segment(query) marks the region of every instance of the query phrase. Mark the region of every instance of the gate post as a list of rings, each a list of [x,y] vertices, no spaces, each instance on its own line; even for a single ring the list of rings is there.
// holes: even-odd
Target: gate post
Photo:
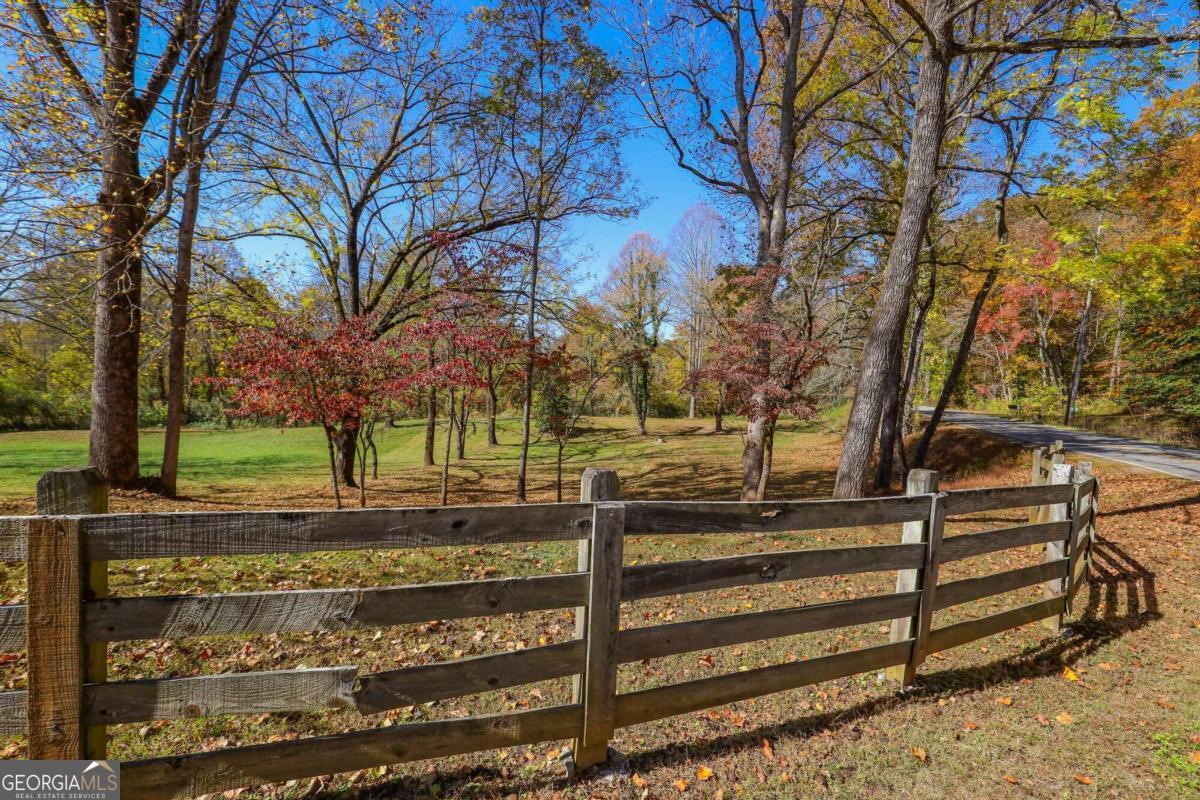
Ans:
[[[36,514],[52,516],[103,514],[108,512],[108,487],[93,467],[55,469],[44,473],[36,484]],[[108,579],[107,562],[87,563],[83,557],[81,540],[77,542],[74,556],[79,574],[79,586],[76,603],[79,607],[76,612],[77,628],[82,624],[82,601],[108,597]],[[101,683],[107,679],[107,644],[82,645],[80,656],[83,683]],[[86,728],[82,744],[82,755],[72,757],[102,760],[106,758],[107,729],[103,726]],[[65,603],[74,595],[64,593],[58,597],[45,598],[49,602]],[[29,620],[34,619],[33,592],[30,588]],[[29,559],[29,580],[33,583],[33,558]],[[34,668],[34,659],[31,651],[29,669],[31,681]],[[78,538],[78,523],[73,523],[77,529],[74,535]]]
[[[897,576],[896,593],[923,592],[916,616],[892,620],[891,643],[913,639],[912,655],[907,663],[887,668],[885,673],[888,678],[900,682],[903,687],[910,684],[923,657],[920,649],[932,615],[932,594],[937,575],[936,549],[940,546],[944,516],[938,496],[938,472],[915,468],[908,473],[906,491],[907,496],[932,495],[928,518],[904,523],[901,543],[920,543],[926,545],[926,559],[923,568],[900,570]]]

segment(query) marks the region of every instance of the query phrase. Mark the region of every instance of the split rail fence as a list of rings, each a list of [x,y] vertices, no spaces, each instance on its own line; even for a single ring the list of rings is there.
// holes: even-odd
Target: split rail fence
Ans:
[[[860,673],[882,670],[906,684],[926,656],[1037,620],[1057,629],[1085,578],[1095,533],[1098,486],[1087,465],[1050,464],[1044,485],[939,492],[936,473],[913,470],[905,497],[791,502],[617,502],[617,475],[609,470],[586,470],[579,503],[517,506],[105,515],[106,489],[88,470],[58,470],[45,475],[38,485],[39,516],[0,518],[0,560],[27,563],[27,605],[0,605],[0,651],[28,650],[27,690],[0,694],[0,733],[27,733],[30,758],[104,758],[107,725],[199,716],[353,708],[364,714],[575,675],[574,702],[531,710],[409,724],[123,763],[125,798],[187,797],[235,788],[509,746],[570,738],[579,768],[604,761],[615,729]],[[363,675],[354,666],[106,682],[106,649],[109,642],[201,636],[331,631],[576,607],[576,639],[520,650]],[[123,560],[429,547],[579,540],[578,572],[421,585],[172,596],[108,597],[107,564]],[[620,630],[620,603],[646,598],[825,576],[896,570],[896,592],[850,600]],[[893,628],[886,644],[638,691],[618,692],[618,664],[890,619]],[[622,554],[626,536],[800,531],[902,523],[900,543],[773,552],[626,566]],[[1029,545],[1045,545],[1045,561],[996,574],[938,583],[941,564]],[[1038,602],[939,628],[932,625],[934,611],[1040,583],[1046,596]],[[1033,522],[944,538],[946,517],[1021,507],[1036,509]]]

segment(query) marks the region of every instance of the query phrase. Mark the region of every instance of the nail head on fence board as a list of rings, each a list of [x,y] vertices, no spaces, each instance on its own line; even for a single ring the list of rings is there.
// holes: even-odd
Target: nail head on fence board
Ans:
[[[81,515],[104,514],[108,512],[108,486],[93,467],[71,467],[51,470],[43,474],[36,484],[36,512],[41,515]],[[82,564],[81,596],[84,601],[108,597],[108,570],[106,561]],[[83,655],[84,682],[103,683],[107,676],[107,646],[103,644],[86,645]],[[105,727],[90,727],[86,734],[85,757],[99,759],[106,758],[107,738]]]

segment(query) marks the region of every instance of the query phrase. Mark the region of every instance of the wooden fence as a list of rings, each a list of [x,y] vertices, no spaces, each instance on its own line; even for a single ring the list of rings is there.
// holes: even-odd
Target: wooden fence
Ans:
[[[588,469],[579,503],[522,506],[105,515],[105,488],[84,469],[49,472],[39,484],[39,516],[0,518],[0,560],[27,562],[27,605],[0,606],[0,651],[28,650],[28,690],[0,694],[0,733],[27,733],[30,758],[104,757],[106,725],[197,716],[353,708],[365,714],[566,676],[577,676],[572,703],[507,713],[417,723],[124,763],[121,776],[125,798],[186,797],[241,787],[502,747],[570,738],[579,768],[603,761],[614,729],[879,669],[907,684],[926,656],[1037,620],[1057,628],[1085,577],[1095,532],[1097,485],[1088,468],[1054,464],[1044,485],[939,492],[935,472],[913,471],[904,497],[793,502],[618,502],[615,472]],[[577,638],[562,643],[363,675],[353,666],[105,682],[105,655],[108,642],[198,636],[331,631],[576,607]],[[425,547],[579,540],[578,572],[407,586],[171,596],[109,597],[106,584],[108,561]],[[637,599],[824,576],[896,570],[896,592],[850,600],[620,630],[620,603]],[[618,691],[617,665],[711,648],[888,620],[893,626],[886,644],[633,692]],[[900,543],[741,555],[625,566],[622,554],[626,536],[798,531],[902,523]],[[1045,545],[1045,562],[980,577],[938,583],[941,564],[1028,545]],[[1043,583],[1044,600],[937,629],[932,625],[935,610]],[[1013,508],[1039,509],[1030,523],[943,538],[946,517]]]

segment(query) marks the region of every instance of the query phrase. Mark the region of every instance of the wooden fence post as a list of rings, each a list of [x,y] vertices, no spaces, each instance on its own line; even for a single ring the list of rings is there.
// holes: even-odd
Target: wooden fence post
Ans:
[[[40,515],[83,515],[108,513],[108,487],[92,467],[54,469],[44,474],[38,481],[36,487],[36,513]],[[83,563],[81,555],[77,550],[75,558],[79,563],[79,601],[108,597],[108,581],[107,562]],[[85,645],[80,655],[83,683],[104,683],[107,675],[107,644]],[[104,760],[106,756],[107,734],[104,726],[94,726],[86,730],[82,744],[82,755],[76,757]],[[29,671],[31,678],[34,671],[34,660],[31,650]],[[30,588],[30,618],[33,618],[33,592]],[[62,595],[50,602],[64,602],[69,595]],[[30,575],[32,584],[33,562],[30,558]]]
[[[944,518],[941,504],[936,494],[938,490],[938,472],[915,468],[908,473],[906,492],[908,496],[932,494],[929,518],[905,523],[901,543],[925,543],[927,557],[923,568],[900,570],[897,577],[896,593],[922,591],[922,597],[916,616],[893,620],[890,641],[897,642],[913,639],[915,643],[908,663],[887,668],[887,678],[900,682],[902,686],[910,684],[923,657],[919,646],[927,632],[933,609],[932,594],[937,578],[937,564],[936,551],[940,547]]]
[[[1065,463],[1065,450],[1062,440],[1057,440],[1050,447],[1036,449],[1033,462],[1032,486],[1050,485],[1054,466]],[[1043,505],[1030,508],[1030,523],[1041,523],[1052,521],[1050,506]],[[1035,553],[1044,545],[1030,545],[1030,552]]]
[[[1046,448],[1040,447],[1033,451],[1032,458],[1030,485],[1035,486],[1043,485],[1044,482],[1042,477],[1043,463],[1045,460]],[[1029,511],[1029,522],[1034,523],[1038,522],[1041,515],[1041,506],[1034,506]]]
[[[580,501],[586,503],[598,503],[617,500],[619,496],[619,477],[616,471],[612,469],[589,467],[582,474],[580,488]],[[585,539],[578,542],[577,572],[592,572],[592,539]],[[576,607],[576,638],[588,639],[589,606]],[[588,673],[584,673],[574,676],[573,687],[573,702],[586,704],[586,681]],[[575,741],[573,749],[577,768],[582,769],[599,762],[585,762],[582,739]],[[606,747],[599,760],[606,760]],[[593,524],[597,520],[593,514]]]
[[[1093,467],[1091,462],[1081,462],[1076,466],[1073,478],[1075,485],[1075,490],[1071,507],[1072,521],[1068,551],[1068,564],[1065,591],[1066,603],[1065,614],[1071,614],[1071,601],[1075,592],[1075,575],[1080,549],[1076,544],[1079,534],[1077,523],[1084,511],[1092,508],[1093,497],[1091,488],[1087,493],[1083,492],[1083,485],[1093,477]],[[1085,571],[1080,577],[1080,581],[1086,581],[1087,575],[1086,571],[1090,566],[1085,559]],[[1083,524],[1090,526],[1094,524],[1094,510],[1091,519]],[[1087,550],[1087,559],[1090,559],[1090,541]]]
[[[1072,526],[1068,529],[1067,539],[1049,542],[1045,546],[1045,561],[1050,562],[1070,556],[1073,533]],[[1046,522],[1072,521],[1074,514],[1073,503],[1066,502],[1046,506]],[[1073,484],[1075,479],[1075,468],[1071,465],[1063,463],[1054,463],[1049,483],[1056,485]],[[1068,578],[1057,578],[1046,582],[1043,586],[1043,593],[1046,598],[1053,598],[1064,594]],[[1060,614],[1043,619],[1043,625],[1056,633],[1062,630],[1064,615]]]
[[[615,729],[615,717],[617,673],[617,649],[620,614],[624,527],[624,506],[616,503],[599,503],[594,507],[586,632],[587,643],[585,669],[581,682],[583,711],[583,729],[573,748],[577,769],[583,769],[605,762],[608,756],[608,742]]]
[[[82,698],[85,666],[81,622],[82,583],[80,525],[76,520],[34,518],[29,522],[27,546],[27,716],[29,757],[33,759],[81,759],[86,757],[86,734],[83,728]]]

